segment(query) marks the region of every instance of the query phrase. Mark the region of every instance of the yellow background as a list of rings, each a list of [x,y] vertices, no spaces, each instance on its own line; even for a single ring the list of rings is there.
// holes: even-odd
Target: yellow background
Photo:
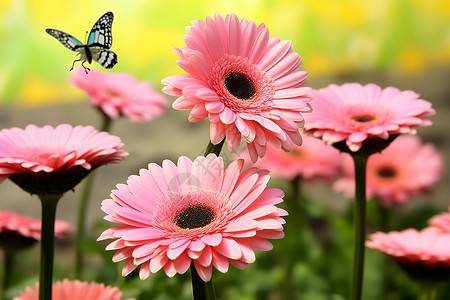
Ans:
[[[213,15],[217,12],[223,15],[234,12],[239,17],[265,23],[272,35],[291,40],[295,50],[303,57],[304,67],[311,79],[326,75],[372,70],[389,70],[394,69],[407,74],[416,74],[435,66],[450,65],[450,0],[303,0],[232,0],[214,1],[198,0],[190,1],[168,0],[93,0],[1,0],[0,8],[0,101],[31,105],[69,101],[79,99],[81,93],[67,83],[70,67],[77,54],[65,48],[45,32],[46,27],[64,31],[84,42],[86,33],[103,13],[110,11],[114,12],[115,17],[112,29],[113,37],[112,50],[118,54],[118,63],[112,71],[133,73],[139,79],[151,81],[159,90],[161,78],[181,72],[176,63],[177,57],[170,48],[184,46],[182,38],[191,21]],[[92,68],[101,69],[98,64],[93,63]]]

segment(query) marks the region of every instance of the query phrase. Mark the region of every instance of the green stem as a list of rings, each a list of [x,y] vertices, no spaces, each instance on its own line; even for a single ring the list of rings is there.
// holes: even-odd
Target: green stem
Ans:
[[[428,283],[421,283],[420,286],[420,294],[418,299],[421,300],[434,300],[436,299],[437,291],[437,285]]]
[[[215,156],[219,156],[220,153],[222,149],[223,145],[225,141],[225,139],[224,138],[221,142],[216,145],[215,145],[210,141],[208,145],[204,154],[204,156],[208,156],[206,155],[213,153],[217,155]]]
[[[110,129],[112,124],[112,119],[106,114],[101,110],[102,119],[102,123],[100,128],[99,131],[104,131],[109,132]]]
[[[197,272],[195,266],[193,262],[192,261],[190,267],[191,273],[191,277],[193,292],[193,296],[194,300],[215,300],[216,298],[212,283],[212,278],[209,282],[204,282],[200,277]]]
[[[12,277],[12,273],[14,261],[14,253],[15,252],[4,249],[4,255],[3,260],[4,258],[3,269],[3,277],[1,289],[0,298],[1,300],[5,300],[6,298],[6,292],[8,289],[10,285],[10,280]]]
[[[41,224],[42,222],[41,233],[41,245],[40,262],[39,285],[39,300],[52,300],[52,279],[53,273],[54,251],[54,226],[56,214],[56,209],[58,202],[62,195],[63,194],[48,194],[46,195],[38,195],[41,201],[42,215]]]
[[[86,218],[87,206],[88,201],[94,176],[94,173],[91,173],[85,178],[78,209],[77,226],[75,241],[75,278],[80,279],[82,278],[83,262],[83,248],[85,229],[85,222]]]
[[[81,195],[78,210],[77,223],[77,227],[75,239],[75,264],[74,268],[75,272],[75,278],[80,279],[82,278],[83,266],[83,247],[85,236],[85,228],[87,212],[87,208],[89,199],[91,193],[94,176],[94,172],[91,172],[84,181],[83,189]],[[101,110],[102,118],[102,123],[100,131],[109,131],[110,127],[111,127],[112,119]]]
[[[350,300],[360,300],[362,295],[365,248],[366,230],[366,169],[368,156],[364,155],[352,155],[354,161],[355,173],[355,190],[354,221],[354,251],[352,267],[352,272],[350,294]]]
[[[301,176],[297,176],[291,181],[292,193],[284,198],[289,214],[284,231],[286,235],[291,237],[291,238],[283,240],[285,247],[282,247],[283,251],[285,270],[282,282],[282,299],[294,299],[294,295],[292,286],[294,270],[297,262],[305,258],[304,245],[303,240],[304,240],[306,221],[305,206],[304,199],[301,194]]]

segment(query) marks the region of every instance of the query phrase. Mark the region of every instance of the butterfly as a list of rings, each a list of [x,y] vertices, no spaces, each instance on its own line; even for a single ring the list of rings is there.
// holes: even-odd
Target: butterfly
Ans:
[[[47,33],[55,38],[68,49],[78,52],[80,58],[74,61],[70,70],[71,72],[73,70],[75,62],[82,61],[81,64],[87,74],[89,69],[83,65],[86,61],[90,64],[92,60],[96,61],[105,68],[110,69],[117,63],[117,55],[113,52],[109,50],[112,44],[112,38],[111,29],[114,16],[112,12],[108,12],[101,16],[92,28],[88,36],[87,43],[84,44],[74,37],[62,31],[54,29],[46,29]]]

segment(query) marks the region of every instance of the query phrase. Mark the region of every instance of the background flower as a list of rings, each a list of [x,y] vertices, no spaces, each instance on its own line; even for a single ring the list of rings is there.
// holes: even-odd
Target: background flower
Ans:
[[[431,218],[428,222],[430,226],[438,229],[442,231],[443,232],[450,234],[450,206],[449,208],[449,212],[445,212],[435,216]]]
[[[90,283],[77,280],[72,281],[65,279],[62,281],[58,281],[53,284],[52,296],[52,300],[122,300],[122,292],[117,288],[94,282]],[[38,285],[34,289],[27,287],[25,291],[20,293],[20,297],[14,297],[13,300],[38,300],[39,296],[38,294],[39,290]],[[130,300],[134,299],[126,299]]]
[[[189,121],[196,122],[208,117],[211,122],[210,129],[210,138],[213,144],[217,144],[225,138],[232,152],[239,146],[242,136],[246,140],[249,152],[253,161],[263,156],[268,142],[289,151],[296,145],[301,145],[301,137],[297,128],[303,124],[302,112],[310,112],[309,98],[305,97],[311,88],[301,87],[307,75],[304,71],[295,71],[301,64],[301,57],[293,51],[290,41],[281,41],[275,37],[269,38],[268,29],[262,24],[258,25],[245,19],[239,20],[235,14],[227,15],[225,19],[216,13],[214,20],[209,17],[205,20],[192,21],[193,26],[187,28],[187,33],[184,37],[187,47],[172,48],[180,58],[176,63],[189,74],[166,77],[162,82],[167,86],[162,91],[179,98],[172,104],[175,109],[191,110]]]
[[[73,127],[67,124],[62,124],[54,128],[48,125],[41,128],[34,125],[29,125],[24,129],[16,128],[0,130],[0,182],[8,178],[30,193],[38,193],[59,194],[71,189],[83,179],[89,172],[102,165],[121,161],[129,153],[119,148],[123,146],[119,138],[104,132],[99,132],[91,126],[79,126]]]
[[[130,176],[126,184],[117,185],[117,190],[112,190],[111,199],[102,201],[102,209],[108,214],[105,219],[120,225],[104,231],[98,240],[116,239],[107,246],[107,250],[118,249],[112,261],[126,260],[122,275],[127,275],[139,265],[141,265],[139,276],[143,279],[163,268],[168,276],[173,276],[177,273],[184,273],[193,261],[199,275],[205,282],[210,280],[213,266],[221,272],[227,272],[229,264],[242,269],[255,260],[254,249],[266,251],[272,249],[272,245],[265,239],[282,238],[284,220],[280,217],[287,215],[286,211],[275,206],[282,201],[283,194],[282,190],[265,187],[269,179],[268,171],[251,168],[243,171],[243,160],[234,161],[225,171],[222,158],[211,154],[206,157],[197,157],[193,162],[186,157],[180,157],[177,165],[166,159],[161,166],[150,164],[148,169],[141,169],[138,176]]]
[[[430,102],[420,99],[418,94],[410,90],[402,91],[393,87],[382,89],[374,84],[368,84],[364,86],[358,83],[348,83],[341,86],[333,84],[325,88],[314,91],[309,95],[313,100],[313,112],[305,116],[306,123],[305,128],[308,132],[330,144],[344,141],[350,150],[354,152],[360,149],[364,141],[373,138],[378,138],[386,140],[393,135],[409,133],[416,134],[415,127],[431,125],[431,121],[424,118],[435,113]]]
[[[413,229],[409,229],[399,232],[392,232],[386,233],[378,232],[370,235],[366,245],[371,248],[378,250],[397,260],[407,273],[414,279],[429,281],[440,281],[450,279],[450,234],[445,234],[433,228],[430,228],[420,231]]]
[[[7,211],[0,211],[0,246],[4,251],[12,253],[28,248],[35,244],[39,240],[41,239],[41,220],[36,219],[20,215],[16,213]],[[64,221],[56,220],[55,223],[55,237],[62,239],[66,239],[72,229],[70,225]]]
[[[167,106],[167,101],[160,93],[156,92],[148,82],[139,81],[131,75],[126,73],[110,73],[93,70],[86,74],[82,68],[77,68],[71,75],[69,82],[83,91],[90,97],[91,104],[100,108],[105,114],[114,119],[122,115],[133,121],[148,121],[163,114]]]
[[[276,176],[281,178],[292,179],[298,176],[305,180],[319,179],[328,181],[335,177],[340,170],[341,162],[341,155],[339,151],[333,147],[325,144],[322,140],[307,136],[303,136],[303,142],[301,146],[294,146],[293,151],[287,152],[269,145],[267,146],[267,150],[265,156],[257,161],[254,166],[270,170],[272,176]],[[243,152],[241,157],[248,159],[247,153]]]
[[[41,220],[21,215],[13,212],[5,211],[0,211],[0,237],[2,233],[9,232],[9,233],[13,232],[20,235],[38,240],[40,239],[41,233]],[[65,221],[55,220],[55,237],[60,238],[67,238],[67,237],[71,230],[71,226]]]
[[[380,153],[373,154],[369,159],[367,167],[367,194],[369,199],[375,197],[385,206],[400,205],[407,201],[409,197],[425,194],[430,191],[433,186],[439,179],[443,172],[443,161],[442,156],[432,144],[423,144],[418,136],[400,136],[385,149]],[[353,197],[354,193],[354,169],[352,159],[347,156],[342,156],[343,177],[337,180],[333,187],[339,191],[344,191],[347,197]]]

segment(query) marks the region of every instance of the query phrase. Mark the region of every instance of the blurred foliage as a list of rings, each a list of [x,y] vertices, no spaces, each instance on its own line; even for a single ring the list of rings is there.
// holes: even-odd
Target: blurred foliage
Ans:
[[[450,65],[450,2],[446,0],[382,0],[378,1],[364,0],[306,0],[302,1],[286,0],[220,0],[215,1],[195,0],[188,1],[168,0],[136,0],[131,2],[115,0],[81,0],[76,2],[65,0],[2,0],[0,4],[0,102],[17,102],[28,105],[66,101],[80,98],[81,93],[67,83],[68,71],[76,55],[45,33],[45,28],[53,28],[68,32],[83,41],[85,34],[102,14],[109,10],[114,12],[113,36],[114,42],[112,48],[118,55],[118,62],[113,71],[130,73],[158,85],[162,78],[181,72],[176,63],[176,56],[169,48],[183,46],[184,29],[192,20],[203,19],[217,12],[221,14],[236,13],[238,17],[265,23],[273,36],[291,40],[295,50],[303,57],[304,67],[311,77],[374,69],[395,69],[407,73],[418,73],[433,65]],[[94,62],[93,68],[102,68]]]

